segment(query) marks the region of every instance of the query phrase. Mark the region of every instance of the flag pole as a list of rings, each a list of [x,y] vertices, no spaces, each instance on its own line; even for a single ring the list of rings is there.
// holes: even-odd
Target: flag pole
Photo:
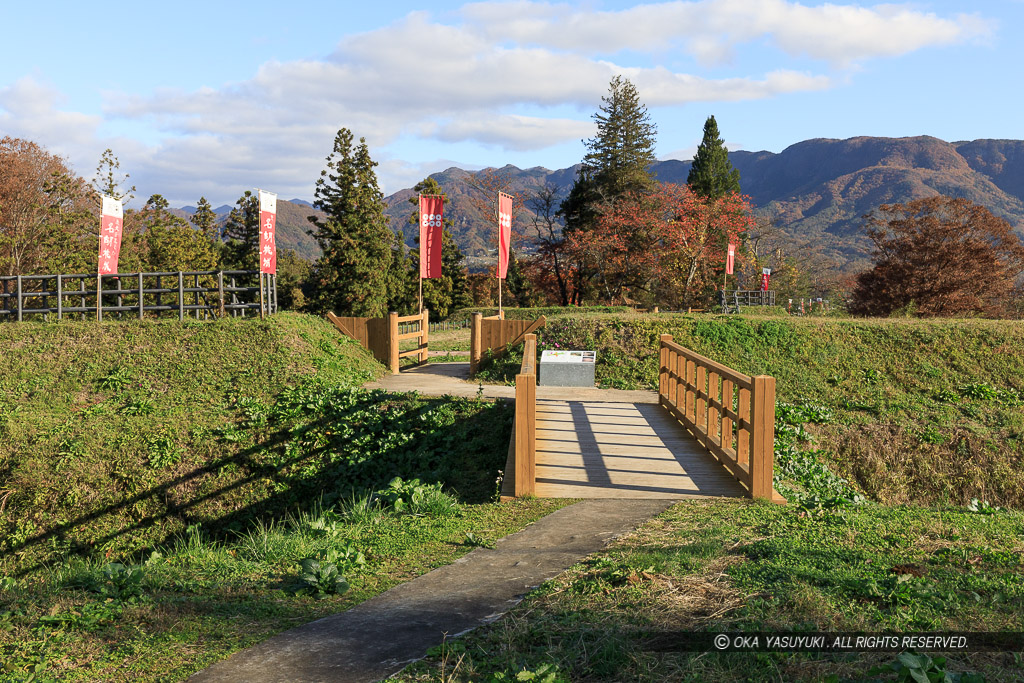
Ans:
[[[262,269],[262,256],[259,245],[261,240],[257,239],[257,266],[260,297],[260,318],[264,319],[265,306],[264,293],[264,279]],[[257,220],[259,228],[259,232],[262,233],[262,226],[259,222],[260,208],[260,188],[256,188],[257,212]]]
[[[499,319],[503,319],[502,312],[502,279],[500,276],[501,250],[501,233],[502,229],[500,217],[500,192],[499,192],[495,209],[495,217],[498,221],[499,225],[499,238],[498,242],[499,246],[498,253],[498,262],[496,270],[496,277],[498,281],[498,297],[499,311],[498,315]]]
[[[420,233],[419,248],[419,292],[418,296],[419,310],[421,316],[423,312],[423,277],[425,252],[422,207],[422,200],[423,196],[421,192],[418,196],[417,207],[417,221]]]

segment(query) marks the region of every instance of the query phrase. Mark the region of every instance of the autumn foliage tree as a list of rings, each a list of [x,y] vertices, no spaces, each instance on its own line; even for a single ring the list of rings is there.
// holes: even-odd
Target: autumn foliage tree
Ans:
[[[627,292],[636,300],[668,306],[697,305],[709,297],[725,261],[724,243],[738,240],[752,224],[750,207],[744,198],[734,193],[716,199],[698,196],[686,185],[663,183],[648,193],[635,193],[597,207],[594,227],[591,231],[566,233],[567,249],[595,273],[594,279],[602,299],[610,304],[624,299]]]
[[[1024,246],[1006,221],[995,216],[985,208],[962,198],[937,196],[899,204],[884,205],[868,216],[866,232],[873,244],[874,268],[858,276],[850,307],[851,312],[864,315],[887,315],[906,308],[924,316],[1001,315],[1014,291],[1016,278],[1024,268]]]

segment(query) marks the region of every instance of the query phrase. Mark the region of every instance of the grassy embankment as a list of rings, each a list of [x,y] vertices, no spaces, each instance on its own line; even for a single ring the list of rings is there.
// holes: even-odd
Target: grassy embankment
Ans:
[[[470,400],[440,401],[353,389],[384,372],[363,350],[320,319],[284,313],[267,321],[27,323],[0,327],[0,496],[0,676],[20,680],[180,680],[201,667],[281,630],[345,608],[471,550],[473,539],[493,539],[518,529],[561,504],[553,501],[522,501],[512,505],[493,505],[496,472],[504,463],[512,413],[506,405]],[[299,562],[317,557],[322,571],[302,582]],[[344,593],[327,566],[339,568],[351,587]]]
[[[803,654],[674,652],[671,636],[652,647],[650,636],[681,631],[1024,631],[1024,407],[1024,326],[1020,322],[821,319],[762,316],[608,316],[596,319],[555,318],[541,334],[542,347],[598,348],[598,383],[623,388],[656,386],[658,335],[668,332],[680,343],[749,374],[770,373],[778,379],[777,487],[791,499],[787,507],[728,501],[683,503],[532,595],[506,619],[447,647],[402,676],[403,680],[510,680],[523,669],[543,680],[755,681],[908,680],[927,671],[977,672],[988,681],[1024,681],[1022,652],[952,654],[948,661],[896,660],[896,653]],[[930,680],[983,680],[966,676]]]

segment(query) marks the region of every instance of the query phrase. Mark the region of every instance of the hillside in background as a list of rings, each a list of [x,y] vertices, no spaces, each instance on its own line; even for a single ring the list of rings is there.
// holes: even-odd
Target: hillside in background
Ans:
[[[298,199],[288,200],[279,199],[277,203],[277,243],[280,248],[294,250],[300,257],[310,260],[318,258],[321,252],[314,238],[306,232],[312,227],[307,218],[311,215],[324,216],[323,212],[314,209],[310,203]],[[218,219],[218,225],[223,226],[233,206],[223,205],[214,209]],[[195,206],[187,206],[180,209],[173,209],[171,213],[187,219],[195,212]]]
[[[949,143],[929,136],[906,138],[857,137],[846,140],[817,139],[800,142],[779,153],[738,151],[730,153],[731,162],[740,170],[743,193],[748,194],[759,216],[774,223],[775,236],[792,250],[809,248],[834,260],[839,268],[856,269],[864,263],[868,244],[862,233],[863,215],[885,203],[903,202],[939,194],[964,197],[1007,219],[1019,232],[1024,231],[1024,140],[984,140]],[[483,174],[452,168],[432,175],[443,187],[451,200],[446,212],[455,222],[455,238],[467,255],[484,255],[496,242],[494,221],[483,215],[470,199],[484,194],[472,183]],[[507,165],[497,171],[508,178],[508,190],[532,194],[548,183],[564,198],[572,184],[578,166],[552,171],[537,166],[526,170]],[[408,225],[412,190],[402,190],[386,198],[394,230],[402,230],[407,245],[413,245],[413,226]],[[654,164],[651,171],[663,182],[685,183],[691,162],[668,160]],[[514,229],[532,236],[530,211],[518,214]]]

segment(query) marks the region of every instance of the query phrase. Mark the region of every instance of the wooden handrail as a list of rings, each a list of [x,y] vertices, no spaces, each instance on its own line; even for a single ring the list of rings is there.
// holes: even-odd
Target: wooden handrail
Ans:
[[[746,489],[751,498],[786,502],[773,489],[775,393],[775,378],[765,375],[747,376],[674,343],[670,335],[661,335],[660,343],[659,400],[694,436]]]
[[[535,334],[526,334],[524,342],[524,356],[519,373],[516,377],[515,390],[515,417],[509,451],[513,454],[514,470],[514,495],[518,497],[535,493],[536,465],[536,368],[537,340]]]

